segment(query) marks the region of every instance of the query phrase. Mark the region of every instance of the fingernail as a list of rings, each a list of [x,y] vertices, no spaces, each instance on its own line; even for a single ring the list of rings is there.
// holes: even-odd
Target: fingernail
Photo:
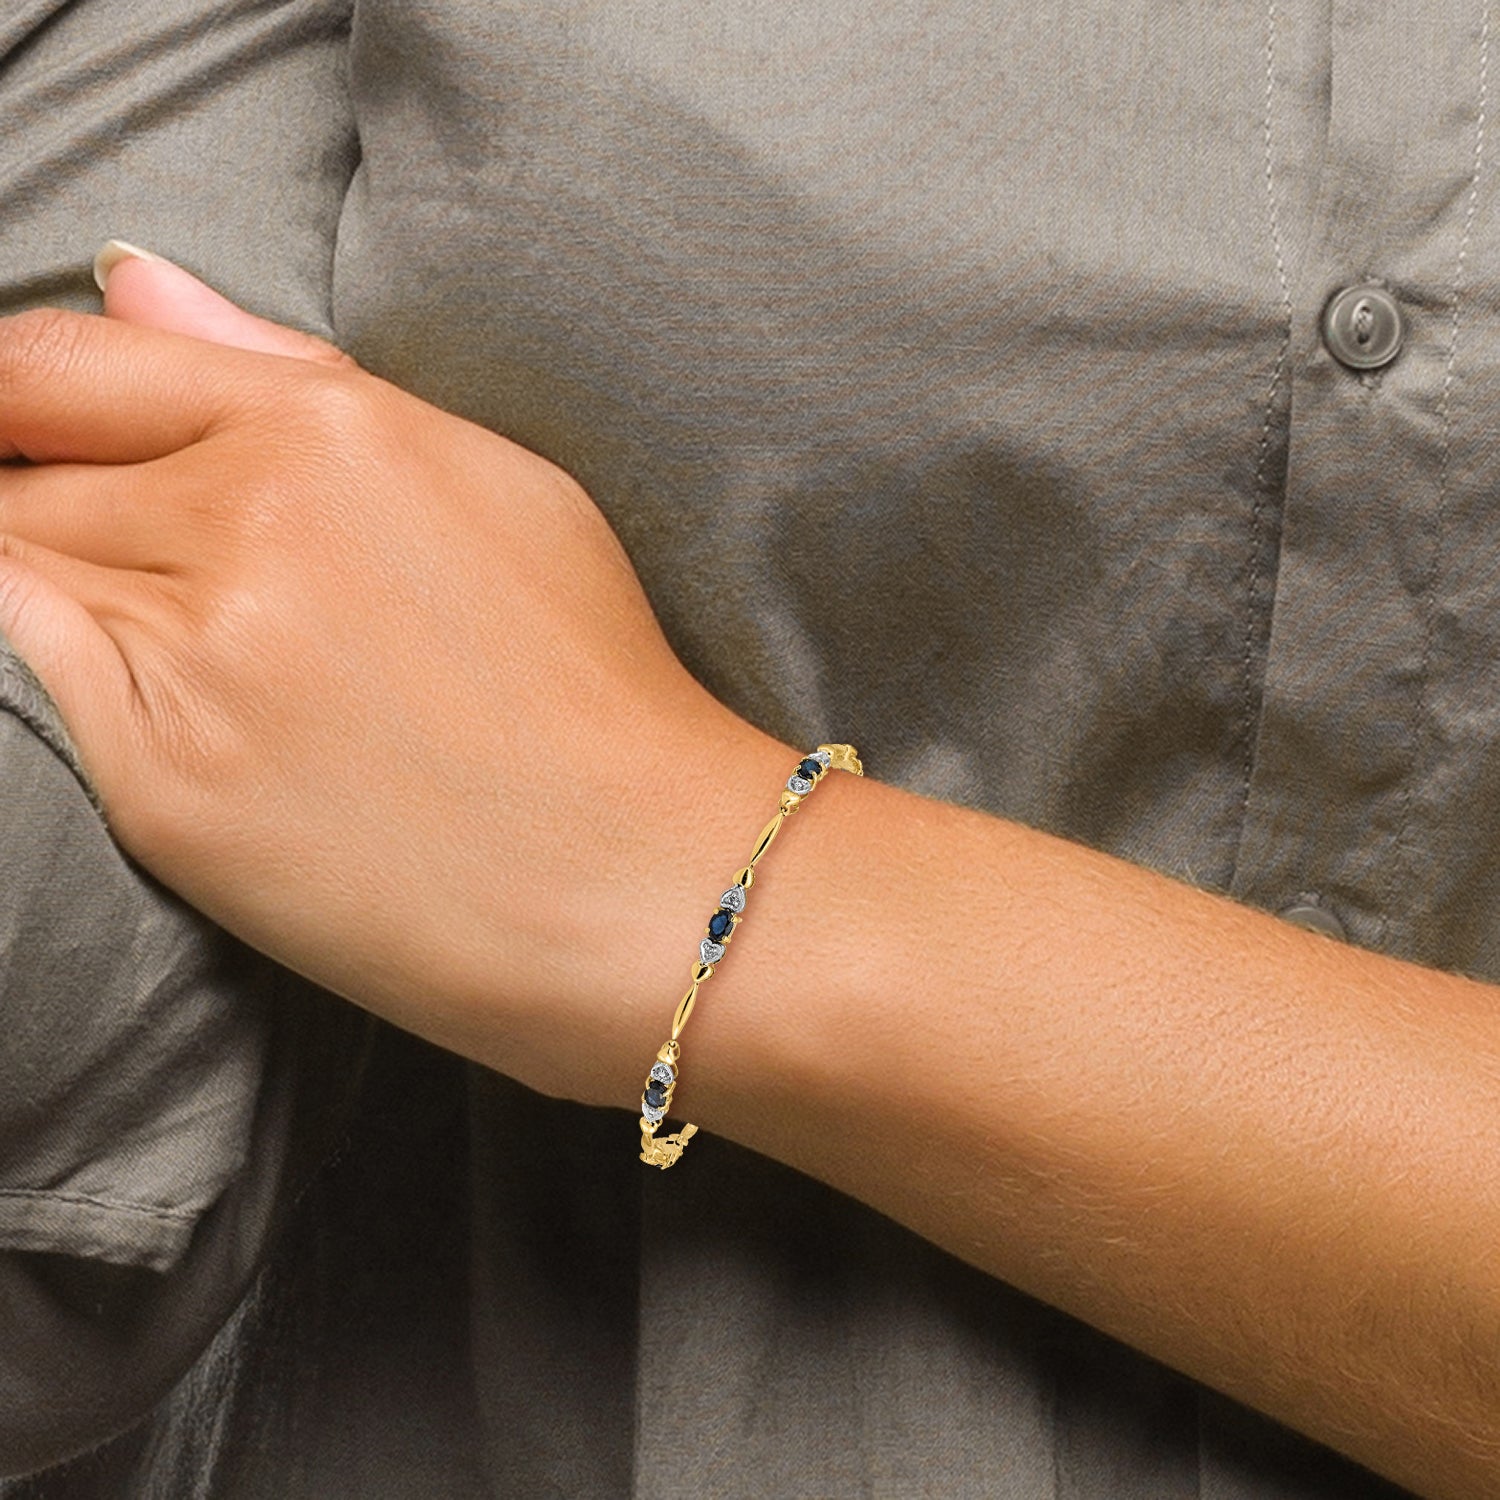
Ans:
[[[167,263],[163,257],[119,239],[110,239],[96,254],[93,264],[93,274],[96,284],[102,293],[105,289],[110,271],[123,260],[132,258],[161,263]]]

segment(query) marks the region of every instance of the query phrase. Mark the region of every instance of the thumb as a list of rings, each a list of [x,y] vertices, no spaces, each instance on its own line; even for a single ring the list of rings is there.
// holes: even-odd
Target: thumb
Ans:
[[[225,346],[336,365],[350,363],[346,356],[324,340],[249,314],[178,265],[123,241],[111,239],[98,253],[94,262],[94,277],[104,295],[106,316],[114,320],[186,335]]]

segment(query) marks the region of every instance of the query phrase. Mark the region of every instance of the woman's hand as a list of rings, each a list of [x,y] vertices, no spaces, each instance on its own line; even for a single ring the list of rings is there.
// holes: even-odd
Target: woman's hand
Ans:
[[[647,1056],[675,998],[666,944],[651,902],[704,904],[702,860],[691,894],[651,890],[652,877],[720,816],[736,850],[775,783],[753,761],[780,767],[787,753],[715,703],[674,658],[619,541],[584,491],[553,464],[377,380],[319,341],[247,317],[175,267],[128,258],[111,273],[109,319],[39,311],[0,324],[0,455],[19,461],[0,468],[0,627],[56,699],[121,845],[161,880],[257,948],[388,1018],[551,1091],[629,1104],[637,1080],[610,1062],[616,1040]],[[706,806],[684,769],[728,742],[748,800]],[[656,1025],[631,1005],[650,994]],[[690,957],[692,921],[678,944]]]

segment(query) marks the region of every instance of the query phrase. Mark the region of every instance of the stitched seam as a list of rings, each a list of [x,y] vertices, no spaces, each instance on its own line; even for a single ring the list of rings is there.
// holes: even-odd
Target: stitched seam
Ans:
[[[1261,578],[1262,515],[1267,492],[1266,470],[1275,404],[1291,348],[1293,313],[1283,247],[1273,169],[1274,70],[1276,45],[1276,3],[1269,0],[1266,24],[1266,78],[1264,124],[1264,172],[1269,214],[1269,233],[1280,291],[1285,333],[1269,382],[1253,480],[1254,497],[1251,518],[1251,537],[1247,589],[1247,609],[1242,658],[1244,717],[1244,751],[1240,838],[1242,842],[1249,813],[1256,735],[1256,712],[1253,685],[1253,651],[1257,614],[1257,595]]]
[[[1464,270],[1475,214],[1483,159],[1488,97],[1490,0],[1483,0],[1479,44],[1479,89],[1475,133],[1473,169],[1452,290],[1449,345],[1438,405],[1440,432],[1439,487],[1433,519],[1429,562],[1423,584],[1423,639],[1415,702],[1415,721],[1410,762],[1403,785],[1398,825],[1394,842],[1393,874],[1382,913],[1377,946],[1385,946],[1401,873],[1410,874],[1411,848],[1408,836],[1412,803],[1412,788],[1418,772],[1427,723],[1427,691],[1432,653],[1436,585],[1441,553],[1451,460],[1452,416],[1450,398],[1455,379]]]
[[[0,1189],[0,1202],[11,1200],[96,1208],[141,1217],[187,1223],[194,1222],[197,1217],[194,1213],[113,1201],[81,1194],[35,1189]]]

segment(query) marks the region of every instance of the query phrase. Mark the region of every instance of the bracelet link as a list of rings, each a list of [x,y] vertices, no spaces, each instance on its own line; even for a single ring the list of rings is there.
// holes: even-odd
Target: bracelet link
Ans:
[[[780,829],[783,821],[783,817],[779,814],[770,820],[760,834],[748,863],[748,868],[753,872],[757,863],[771,845]]]
[[[818,751],[828,755],[830,768],[845,771],[857,776],[864,776],[863,766],[853,746],[845,744],[826,744],[818,746]]]
[[[695,980],[680,1003],[674,1016],[672,1026],[672,1040],[676,1041],[691,1014],[698,993],[699,982]]]
[[[853,746],[844,744],[821,744],[798,764],[780,795],[778,811],[762,829],[749,860],[737,871],[733,884],[721,895],[719,905],[709,920],[692,973],[692,983],[674,1013],[670,1040],[663,1044],[649,1072],[641,1101],[642,1162],[665,1169],[676,1163],[699,1127],[688,1123],[679,1132],[657,1139],[656,1133],[668,1112],[678,1079],[679,1036],[692,1013],[700,985],[712,976],[743,916],[758,863],[777,836],[784,821],[796,810],[831,768],[862,777],[863,767]]]

